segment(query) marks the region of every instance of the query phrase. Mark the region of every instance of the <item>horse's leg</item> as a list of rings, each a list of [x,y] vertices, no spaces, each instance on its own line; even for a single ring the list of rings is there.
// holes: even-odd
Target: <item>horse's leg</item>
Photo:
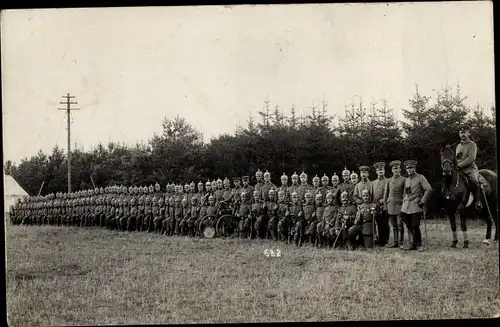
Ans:
[[[467,248],[469,247],[469,243],[467,230],[466,221],[467,218],[465,210],[461,210],[463,209],[457,211],[456,216],[458,216],[460,220],[460,224],[463,235],[463,242],[464,240],[463,248]]]
[[[448,215],[450,222],[453,238],[453,241],[451,247],[455,249],[458,242],[457,232],[456,229],[457,229],[456,222],[456,215],[455,217],[456,212],[454,212],[450,209],[448,212]]]
[[[488,245],[490,244],[492,226],[493,224],[492,218],[490,215],[491,211],[491,207],[489,207],[489,204],[495,202],[495,198],[491,202],[490,197],[486,197],[484,200],[486,205],[484,217],[485,222],[486,220],[487,227],[486,234],[485,238],[482,243]],[[494,236],[497,237],[497,236],[498,235]]]

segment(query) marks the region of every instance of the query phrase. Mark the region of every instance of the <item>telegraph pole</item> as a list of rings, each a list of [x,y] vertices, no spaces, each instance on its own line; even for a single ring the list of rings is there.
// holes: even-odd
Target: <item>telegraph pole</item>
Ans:
[[[71,99],[75,98],[75,96],[71,96],[68,92],[65,96],[61,96],[67,101],[62,101],[59,103],[68,106],[64,109],[60,108],[57,110],[63,110],[67,112],[67,158],[68,180],[68,193],[71,193],[71,140],[70,135],[71,135],[70,131],[71,119],[71,111],[74,110],[80,110],[76,108],[71,108],[71,105],[77,104],[76,99],[75,101],[71,101]]]

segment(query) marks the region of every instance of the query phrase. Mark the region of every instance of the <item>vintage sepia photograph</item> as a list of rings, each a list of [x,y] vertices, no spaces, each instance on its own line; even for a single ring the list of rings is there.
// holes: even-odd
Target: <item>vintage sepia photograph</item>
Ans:
[[[31,9],[1,11],[1,37],[5,261],[7,320],[11,327],[109,325],[304,322],[492,318],[500,315],[498,224],[497,144],[494,63],[493,2],[364,3]]]

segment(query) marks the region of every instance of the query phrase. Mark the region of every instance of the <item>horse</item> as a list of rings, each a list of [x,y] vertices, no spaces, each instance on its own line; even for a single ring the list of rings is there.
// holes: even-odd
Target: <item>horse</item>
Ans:
[[[441,167],[443,179],[441,183],[441,191],[444,198],[444,208],[450,221],[453,238],[452,248],[456,248],[458,242],[456,220],[460,218],[460,223],[463,234],[464,242],[463,247],[468,248],[469,242],[467,233],[466,218],[474,214],[474,209],[471,205],[474,201],[474,194],[470,191],[469,183],[465,175],[457,170],[457,162],[455,152],[450,145],[446,145],[440,152]],[[494,171],[483,169],[478,171],[479,175],[478,177],[483,189],[483,199],[475,199],[483,202],[483,206],[488,212],[483,216],[487,224],[486,236],[482,244],[489,245],[490,243],[492,224],[492,219],[491,215],[495,215],[495,242],[498,242],[497,195],[497,175]]]

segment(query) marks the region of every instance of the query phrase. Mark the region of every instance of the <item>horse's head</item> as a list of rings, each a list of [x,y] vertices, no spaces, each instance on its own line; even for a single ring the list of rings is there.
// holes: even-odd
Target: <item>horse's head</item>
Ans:
[[[455,168],[456,164],[456,161],[455,152],[450,145],[446,145],[441,151],[440,153],[441,157],[441,164],[442,174],[445,176],[450,176]]]

